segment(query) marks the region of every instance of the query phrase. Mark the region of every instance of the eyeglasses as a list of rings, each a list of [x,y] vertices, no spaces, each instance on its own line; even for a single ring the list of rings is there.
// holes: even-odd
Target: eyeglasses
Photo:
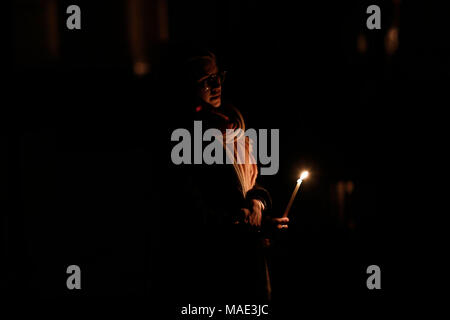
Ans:
[[[209,75],[208,77],[200,81],[199,84],[202,90],[208,91],[209,90],[213,87],[218,85],[222,85],[225,79],[225,77],[227,72],[225,71],[221,71],[223,72],[217,72],[219,73]]]

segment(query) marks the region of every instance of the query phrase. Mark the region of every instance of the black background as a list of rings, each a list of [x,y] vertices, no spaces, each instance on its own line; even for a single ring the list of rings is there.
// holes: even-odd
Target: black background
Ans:
[[[164,205],[158,198],[156,158],[166,156],[154,148],[151,141],[165,136],[164,129],[171,119],[161,118],[152,75],[167,43],[195,42],[214,48],[228,74],[223,94],[242,111],[250,128],[280,128],[280,170],[276,176],[261,176],[258,181],[272,192],[276,211],[282,212],[294,187],[298,171],[308,169],[311,173],[292,209],[290,230],[277,236],[271,255],[274,302],[279,309],[294,314],[301,304],[341,301],[343,307],[362,303],[384,307],[399,291],[396,240],[403,230],[394,227],[389,205],[383,204],[385,195],[395,182],[382,179],[387,170],[403,167],[396,154],[417,139],[406,130],[414,126],[413,117],[429,106],[441,104],[436,94],[445,90],[448,77],[449,57],[443,10],[432,4],[416,4],[404,1],[399,4],[399,48],[393,55],[387,55],[384,46],[385,34],[395,21],[395,7],[392,1],[325,2],[197,1],[172,1],[168,0],[168,42],[157,38],[153,29],[144,38],[151,73],[141,78],[133,73],[126,2],[78,1],[57,1],[58,53],[53,57],[46,51],[42,34],[48,26],[40,8],[46,1],[18,1],[11,4],[12,42],[4,41],[10,59],[3,61],[5,69],[13,68],[4,85],[7,105],[1,139],[1,194],[5,196],[3,213],[4,251],[7,262],[5,291],[12,296],[25,296],[33,298],[114,297],[144,301],[158,311],[158,293],[153,290],[152,281],[158,277],[153,266],[164,263],[153,258],[165,227]],[[78,292],[66,290],[66,269],[72,263],[82,268],[82,290]],[[369,291],[366,287],[366,267],[372,264],[380,265],[382,272],[382,291]],[[67,30],[65,8],[70,4],[79,4],[82,11],[82,30]],[[365,8],[370,4],[379,4],[382,12],[382,30],[367,30]],[[348,182],[353,184],[354,192],[346,197],[341,215],[336,197],[336,187]],[[363,35],[368,43],[364,54],[357,50],[357,35]],[[144,17],[155,16],[147,6]]]

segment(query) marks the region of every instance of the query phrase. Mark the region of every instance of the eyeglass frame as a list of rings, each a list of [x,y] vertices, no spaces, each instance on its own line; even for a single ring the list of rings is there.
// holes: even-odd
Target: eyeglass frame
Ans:
[[[227,72],[228,71],[219,71],[219,72],[212,74],[209,75],[204,79],[198,82],[199,85],[202,90],[207,91],[211,90],[211,81],[216,81],[217,84],[217,79],[219,79],[220,86],[221,85],[222,85],[225,79]],[[215,77],[215,80],[212,80],[213,77]]]

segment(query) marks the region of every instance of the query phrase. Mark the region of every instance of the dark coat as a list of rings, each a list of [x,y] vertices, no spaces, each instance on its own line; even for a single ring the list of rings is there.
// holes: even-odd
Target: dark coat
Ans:
[[[232,165],[177,165],[169,164],[161,182],[163,202],[161,245],[161,275],[164,279],[161,288],[178,303],[213,302],[228,303],[239,302],[243,303],[262,302],[267,298],[265,266],[263,253],[261,233],[248,225],[234,223],[241,217],[241,208],[248,207],[250,198],[262,199],[266,206],[270,207],[270,197],[264,189],[256,187],[248,193],[245,200],[240,190],[239,181]],[[217,124],[207,115],[202,115],[203,122]],[[194,117],[191,117],[187,123],[186,128],[192,128]],[[170,145],[168,150],[170,156]]]

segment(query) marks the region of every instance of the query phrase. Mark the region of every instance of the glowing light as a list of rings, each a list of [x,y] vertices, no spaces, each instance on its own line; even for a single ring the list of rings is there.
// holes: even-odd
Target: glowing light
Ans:
[[[297,181],[296,187],[295,188],[292,194],[286,209],[283,215],[283,217],[287,217],[287,216],[292,205],[295,197],[302,183],[303,179],[305,179],[308,177],[309,173],[308,171],[303,171],[300,176],[300,177]]]
[[[296,181],[299,182],[305,179],[309,176],[309,172],[307,171],[303,171],[300,176],[300,178]]]
[[[150,66],[147,62],[141,61],[136,61],[133,66],[134,73],[138,76],[142,76],[146,74],[150,71]]]

